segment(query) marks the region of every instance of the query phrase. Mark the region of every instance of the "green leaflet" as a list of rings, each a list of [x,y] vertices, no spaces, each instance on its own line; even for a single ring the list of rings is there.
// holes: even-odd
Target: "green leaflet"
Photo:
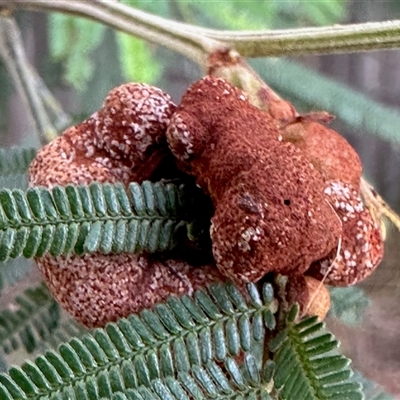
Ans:
[[[68,185],[64,187],[57,186],[50,190],[40,187],[30,188],[25,192],[18,190],[0,189],[0,262],[23,255],[25,258],[38,257],[48,253],[54,256],[74,252],[78,254],[94,252],[110,253],[131,252],[153,252],[171,249],[176,245],[182,228],[189,227],[197,215],[202,215],[195,202],[203,199],[201,191],[195,187],[158,182],[152,183],[146,181],[141,184],[131,183],[127,189],[122,184],[94,183],[88,186],[78,186]],[[205,220],[201,224],[206,225],[210,222]]]
[[[22,345],[29,354],[38,348],[39,343],[49,338],[58,325],[60,314],[59,306],[49,292],[44,284],[39,285],[39,286],[25,290],[24,293],[17,297],[15,301],[17,308],[16,310],[5,310],[0,312],[0,345],[4,352],[8,354],[19,349]]]
[[[10,148],[0,148],[0,177],[15,175],[26,173],[30,163],[34,158],[36,154],[37,149],[31,148],[12,147]]]
[[[55,13],[49,15],[48,33],[50,54],[56,61],[63,61],[65,64],[65,78],[68,83],[78,89],[82,90],[92,75],[94,67],[90,58],[91,52],[95,50],[101,42],[105,30],[105,26],[89,20],[72,16]]]
[[[21,279],[27,274],[33,270],[34,266],[31,261],[20,258],[15,259],[10,259],[5,262],[0,262],[0,295],[5,288],[13,285]]]
[[[297,324],[293,322],[297,316],[298,310],[297,306],[292,309],[287,318],[286,328],[280,331],[274,340],[270,342],[269,347],[274,354],[273,358],[276,365],[274,376],[274,384],[279,393],[279,400],[288,400],[303,399],[318,400],[339,399],[359,400],[364,399],[360,384],[350,379],[353,373],[349,367],[350,361],[337,352],[338,342],[333,335],[324,329],[324,324],[317,321],[317,317],[307,318]]]
[[[229,358],[221,365],[214,362],[209,362],[203,367],[194,366],[191,373],[180,373],[177,379],[169,376],[166,380],[157,379],[151,382],[149,386],[142,386],[136,389],[128,389],[124,392],[120,392],[110,393],[111,397],[107,397],[114,400],[143,399],[166,399],[170,400],[181,399],[185,400],[215,398],[221,399],[242,398],[258,400],[272,400],[267,390],[260,378],[262,372],[256,364],[252,355],[246,354],[244,363],[239,366],[234,359]]]
[[[30,163],[35,156],[37,150],[34,148],[11,147],[9,148],[0,148],[0,188],[19,189],[25,190],[28,184],[26,172]],[[30,261],[19,258],[20,259],[10,259],[5,262],[0,262],[0,294],[5,287],[15,284],[18,281],[29,272],[32,270],[32,264]]]
[[[343,288],[336,287],[330,288],[331,300],[331,307],[329,311],[329,315],[338,319],[342,322],[348,325],[353,326],[361,325],[366,310],[371,304],[371,300],[362,288],[355,286]]]
[[[211,285],[207,290],[197,290],[193,296],[171,297],[154,308],[107,325],[104,329],[99,329],[60,345],[57,351],[52,350],[19,367],[10,368],[9,374],[0,374],[0,398],[5,399],[39,399],[43,398],[96,399],[226,399],[237,398],[275,400],[288,399],[292,400],[357,399],[363,399],[359,384],[350,381],[349,360],[335,352],[337,341],[313,318],[307,318],[298,323],[294,323],[298,310],[295,306],[286,318],[286,327],[269,343],[274,359],[263,361],[263,354],[252,353],[266,338],[265,333],[270,331],[269,318],[264,318],[267,313],[276,313],[276,303],[271,285],[265,283],[261,291],[253,284],[248,284],[246,294],[229,283]],[[256,334],[260,315],[263,335]]]
[[[215,2],[179,2],[178,6],[188,22],[204,25],[204,22],[208,25],[219,28],[238,30],[262,30],[274,28],[279,29],[315,25],[327,25],[341,22],[346,16],[347,9],[345,0],[329,0],[321,2],[307,2],[300,0],[285,1],[277,0],[270,0],[268,1],[246,2],[237,1]]]
[[[160,398],[205,398],[219,394],[224,397],[237,393],[247,398],[270,398],[262,379],[266,375],[246,347],[247,325],[252,333],[259,316],[276,308],[270,297],[264,298],[251,283],[248,288],[248,294],[245,298],[231,283],[212,285],[208,291],[197,290],[193,297],[172,297],[154,308],[107,325],[104,329],[96,329],[92,335],[86,334],[79,339],[75,338],[61,345],[57,352],[49,351],[32,362],[25,363],[19,368],[11,368],[8,375],[0,374],[0,398],[7,399],[69,398],[74,399],[113,398],[143,398]],[[247,318],[247,324],[237,322]],[[255,337],[251,334],[250,341],[256,341]],[[263,331],[269,328],[263,324]],[[265,339],[263,334],[258,341]]]
[[[117,38],[120,50],[120,62],[126,79],[135,82],[145,82],[151,84],[156,82],[159,78],[161,74],[161,67],[152,53],[149,44],[142,40],[136,38],[124,33],[118,33]]]

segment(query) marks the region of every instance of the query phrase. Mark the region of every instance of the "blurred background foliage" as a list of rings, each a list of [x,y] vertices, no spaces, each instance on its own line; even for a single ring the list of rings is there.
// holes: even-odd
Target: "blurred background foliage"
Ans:
[[[399,183],[400,157],[400,116],[398,94],[400,90],[400,50],[367,53],[252,60],[251,64],[273,89],[292,102],[300,111],[325,110],[337,116],[332,126],[343,134],[357,150],[363,161],[365,174],[394,209],[400,212],[400,187]],[[97,109],[110,89],[126,81],[142,81],[162,87],[178,102],[186,87],[204,73],[198,66],[180,55],[88,20],[65,15],[19,12],[15,15],[22,33],[28,57],[48,87],[61,103],[74,122],[78,123]],[[329,322],[343,343],[345,349],[365,378],[373,378],[391,392],[400,395],[400,353],[388,351],[398,344],[398,333],[400,329],[400,315],[396,311],[400,293],[398,234],[392,231],[387,246],[389,256],[373,277],[358,288],[335,289]],[[358,22],[376,21],[400,18],[400,1],[321,0],[317,1],[293,0],[216,1],[166,0],[126,0],[122,2],[139,9],[168,18],[211,28],[236,30],[281,29]],[[38,146],[38,140],[32,133],[31,123],[0,59],[0,147],[9,147],[15,145]],[[26,260],[18,260],[0,264],[0,310],[15,307],[14,298],[33,283],[40,283],[40,277]],[[26,184],[25,176],[11,174],[1,178],[0,186],[25,188]],[[77,332],[65,315],[56,328],[64,340]],[[24,347],[15,345],[15,351],[11,351],[0,362],[6,369],[7,363],[26,358]],[[23,332],[23,337],[33,338],[39,350],[46,348],[50,335],[28,335]],[[373,398],[385,398],[380,389],[368,383]],[[17,325],[17,333],[26,331]],[[51,313],[59,318],[60,313]]]

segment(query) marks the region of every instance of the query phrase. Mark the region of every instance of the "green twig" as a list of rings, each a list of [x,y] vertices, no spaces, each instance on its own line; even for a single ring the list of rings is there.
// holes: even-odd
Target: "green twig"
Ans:
[[[235,49],[244,57],[255,57],[310,54],[340,53],[395,48],[400,46],[400,20],[324,27],[270,31],[222,31],[203,28],[170,20],[141,11],[115,1],[103,0],[93,0],[89,1],[77,0],[73,1],[61,0],[50,2],[46,0],[0,0],[0,7],[10,10],[17,9],[27,9],[35,11],[54,11],[63,12],[89,18],[163,46],[176,51],[201,64],[203,63],[207,55],[221,47]]]
[[[207,32],[208,37],[224,42],[226,46],[234,48],[244,57],[276,56],[310,54],[321,54],[346,53],[360,51],[380,50],[400,47],[400,19],[391,21],[344,25],[337,25],[325,27],[269,31],[238,32],[226,31],[211,31]]]
[[[154,43],[168,48],[184,55],[196,62],[202,64],[205,60],[209,53],[222,46],[221,44],[213,39],[203,36],[184,28],[185,25],[165,19],[137,10],[125,5],[113,2],[103,1],[88,1],[78,0],[74,1],[62,0],[55,1],[39,0],[23,0],[10,2],[7,0],[0,0],[0,8],[11,10],[18,9],[28,9],[34,11],[56,11],[88,18]]]

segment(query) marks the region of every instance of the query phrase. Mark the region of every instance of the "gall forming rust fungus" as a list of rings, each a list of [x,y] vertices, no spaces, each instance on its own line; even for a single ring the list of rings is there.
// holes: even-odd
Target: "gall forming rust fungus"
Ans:
[[[165,131],[175,107],[169,96],[159,89],[141,84],[126,84],[114,89],[108,94],[103,108],[82,123],[65,131],[63,135],[53,141],[39,151],[29,170],[29,182],[31,186],[44,186],[50,188],[55,185],[78,184],[87,184],[93,181],[113,183],[119,181],[127,185],[131,182],[144,180],[151,176],[153,164],[149,165],[148,160],[153,158],[162,138],[165,144]],[[158,260],[155,256],[150,259],[147,255],[125,254],[96,254],[72,255],[54,257],[47,255],[36,260],[55,299],[73,316],[80,322],[89,327],[103,326],[107,323],[132,314],[161,301],[171,294],[181,295],[188,294],[210,282],[226,280],[213,265],[206,265],[201,268],[195,268],[181,260]]]
[[[53,257],[48,255],[36,260],[55,298],[78,320],[88,326],[99,326],[150,306],[171,294],[188,294],[210,282],[231,279],[237,283],[260,280],[268,271],[301,276],[306,274],[333,285],[351,285],[370,275],[383,256],[382,236],[360,198],[361,164],[357,155],[343,137],[315,121],[299,118],[284,124],[250,104],[244,93],[222,79],[206,76],[188,89],[177,108],[168,95],[159,89],[143,84],[126,84],[112,90],[106,98],[103,108],[77,126],[67,129],[63,135],[40,150],[29,170],[29,185],[50,187],[69,183],[86,184],[92,181],[128,183],[148,179],[167,152],[172,152],[180,169],[196,178],[197,182],[213,201],[215,213],[212,219],[211,235],[216,266],[211,264],[198,269],[180,260],[163,260],[153,256],[126,254],[110,255],[94,254]]]
[[[295,273],[306,273],[321,279],[326,272],[326,282],[335,285],[351,285],[367,277],[379,263],[383,254],[382,238],[368,211],[363,205],[360,198],[361,163],[356,153],[342,136],[309,118],[298,118],[282,127],[268,114],[251,105],[242,92],[220,78],[206,77],[190,86],[173,115],[167,131],[167,140],[181,167],[197,178],[197,183],[212,197],[215,208],[211,232],[214,254],[219,270],[236,282],[258,280],[268,272]]]

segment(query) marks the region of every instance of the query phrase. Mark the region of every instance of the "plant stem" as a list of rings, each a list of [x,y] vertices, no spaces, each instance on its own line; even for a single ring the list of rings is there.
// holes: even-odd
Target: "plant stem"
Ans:
[[[208,54],[214,50],[224,45],[206,36],[202,36],[182,27],[185,25],[159,17],[137,10],[120,3],[100,0],[96,1],[90,1],[76,0],[72,1],[66,0],[51,1],[43,0],[16,0],[11,3],[7,0],[0,0],[0,7],[12,10],[17,9],[28,9],[34,11],[56,11],[70,14],[85,17],[141,38],[153,43],[163,46],[182,54],[200,64],[204,64]]]
[[[46,143],[58,136],[56,130],[52,124],[47,114],[44,106],[36,89],[35,80],[35,76],[25,53],[19,30],[15,22],[12,18],[0,16],[0,57],[3,59],[8,70],[13,79],[18,91],[25,102],[33,120],[35,129],[37,131],[38,137],[41,143]]]
[[[170,20],[141,11],[115,1],[105,0],[76,0],[72,1],[62,0],[55,1],[39,0],[0,0],[0,7],[8,10],[21,9],[29,9],[35,11],[57,11],[89,18],[178,52],[203,65],[208,54],[222,48],[230,48],[235,50],[245,57],[258,57],[309,54],[326,54],[385,49],[400,47],[400,20],[380,22],[312,28],[269,31],[221,31],[203,28]]]
[[[285,30],[248,32],[242,31],[237,33],[229,31],[213,32],[206,33],[210,37],[219,40],[237,51],[244,57],[275,56],[310,54],[328,54],[387,49],[400,47],[400,19],[391,21],[345,25],[337,25],[325,27]]]

